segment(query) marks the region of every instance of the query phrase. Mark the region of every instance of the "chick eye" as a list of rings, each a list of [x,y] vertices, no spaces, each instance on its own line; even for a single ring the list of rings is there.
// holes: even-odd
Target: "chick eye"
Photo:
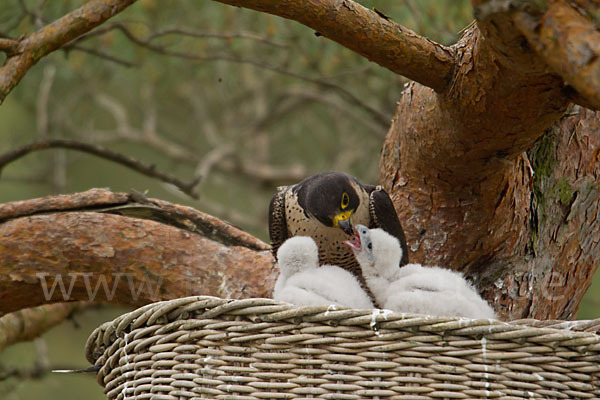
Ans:
[[[341,208],[344,209],[349,205],[349,195],[345,192],[344,192],[341,199]]]

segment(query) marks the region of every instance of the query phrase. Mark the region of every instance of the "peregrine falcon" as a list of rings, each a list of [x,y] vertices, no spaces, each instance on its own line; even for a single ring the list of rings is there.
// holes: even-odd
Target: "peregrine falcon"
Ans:
[[[277,251],[285,240],[294,236],[311,236],[319,247],[319,263],[339,266],[351,272],[357,277],[364,288],[368,290],[361,272],[360,266],[350,248],[343,243],[353,234],[353,224],[361,224],[373,228],[381,228],[399,240],[403,253],[399,267],[408,263],[408,252],[405,236],[391,199],[381,186],[363,185],[355,177],[339,172],[326,172],[309,177],[295,185],[280,187],[271,200],[269,211],[269,231],[273,255],[277,258]]]

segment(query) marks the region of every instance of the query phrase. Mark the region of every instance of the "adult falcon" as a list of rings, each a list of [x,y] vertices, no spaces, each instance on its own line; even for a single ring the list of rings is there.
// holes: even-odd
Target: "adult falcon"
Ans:
[[[400,266],[408,264],[408,252],[405,236],[391,199],[381,186],[363,185],[356,178],[341,172],[324,172],[307,178],[295,185],[279,187],[277,192],[272,198],[269,209],[269,231],[273,254],[276,258],[277,251],[283,242],[292,236],[311,236],[318,245],[320,265],[329,264],[341,267],[353,273],[359,280],[363,288],[367,289],[360,267],[352,251],[344,243],[353,232],[353,224],[360,224],[373,228],[381,228],[399,240],[403,253]]]

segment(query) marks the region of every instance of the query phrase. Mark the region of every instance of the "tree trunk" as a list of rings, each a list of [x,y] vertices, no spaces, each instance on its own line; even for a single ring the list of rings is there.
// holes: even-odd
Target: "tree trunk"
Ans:
[[[452,82],[445,91],[437,93],[418,84],[409,85],[403,95],[385,142],[380,163],[380,180],[391,194],[404,226],[414,261],[440,265],[465,272],[504,318],[573,318],[597,266],[599,231],[595,229],[598,206],[598,113],[576,107],[570,116],[560,119],[569,103],[560,77],[550,72],[544,60],[523,42],[511,19],[502,15],[472,27],[454,47],[457,62]]]

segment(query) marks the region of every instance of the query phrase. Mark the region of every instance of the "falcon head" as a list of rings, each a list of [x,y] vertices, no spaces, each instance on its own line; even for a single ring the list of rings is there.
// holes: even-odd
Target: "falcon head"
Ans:
[[[360,185],[350,176],[342,173],[334,172],[328,172],[326,173],[318,174],[306,179],[298,185],[298,200],[301,207],[309,214],[326,226],[339,228],[349,235],[353,234],[353,228],[351,220],[352,215],[359,206],[360,200],[357,191]]]

